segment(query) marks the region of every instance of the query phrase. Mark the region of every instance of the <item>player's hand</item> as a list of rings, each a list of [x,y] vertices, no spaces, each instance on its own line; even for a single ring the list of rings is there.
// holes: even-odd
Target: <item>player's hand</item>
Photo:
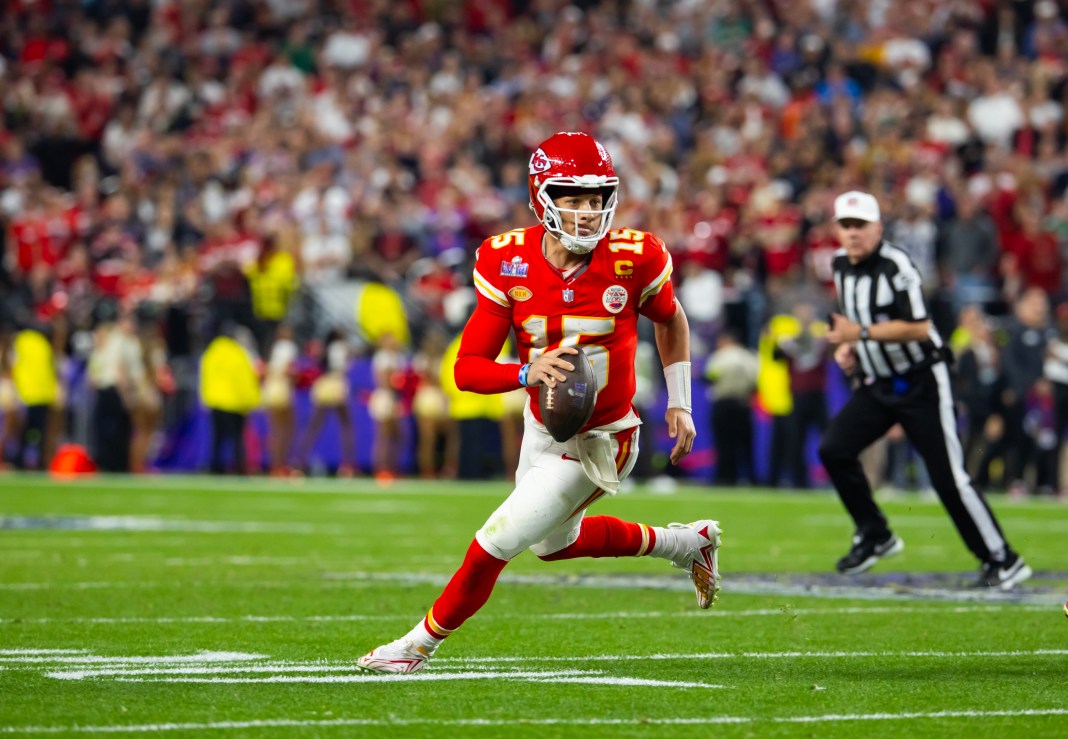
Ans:
[[[830,327],[826,335],[827,341],[834,344],[841,344],[858,340],[860,330],[860,326],[839,313],[831,313],[830,318]]]
[[[574,355],[579,353],[574,346],[559,347],[545,353],[532,362],[527,377],[528,385],[545,384],[550,387],[555,387],[556,382],[566,380],[565,375],[559,370],[574,371],[575,365],[560,355]]]
[[[857,355],[853,343],[843,343],[838,345],[834,353],[834,360],[846,375],[852,374],[856,368],[857,362]]]
[[[677,465],[685,456],[691,452],[696,435],[696,431],[691,413],[681,408],[669,408],[665,415],[668,426],[669,436],[676,441],[670,455],[671,463]]]

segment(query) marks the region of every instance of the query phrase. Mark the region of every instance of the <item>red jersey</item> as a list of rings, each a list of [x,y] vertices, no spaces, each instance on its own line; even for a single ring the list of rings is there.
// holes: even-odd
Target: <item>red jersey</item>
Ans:
[[[542,252],[543,225],[501,233],[484,241],[476,254],[474,281],[478,296],[476,311],[464,332],[456,368],[457,382],[479,392],[501,392],[518,387],[518,365],[491,368],[483,360],[494,360],[510,330],[515,331],[521,363],[532,362],[544,352],[563,346],[581,346],[595,367],[599,387],[594,413],[584,429],[595,428],[619,420],[631,411],[635,385],[634,367],[639,313],[658,323],[670,321],[677,308],[671,281],[672,260],[663,242],[653,234],[631,229],[617,229],[608,233],[592,251],[588,262],[565,276],[548,262]],[[537,386],[528,389],[534,416],[540,421]]]

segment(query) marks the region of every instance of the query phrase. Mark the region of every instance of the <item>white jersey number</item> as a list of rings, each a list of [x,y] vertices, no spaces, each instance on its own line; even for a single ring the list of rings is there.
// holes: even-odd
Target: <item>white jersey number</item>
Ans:
[[[589,342],[587,338],[599,336],[609,335],[615,330],[615,319],[610,317],[563,316],[561,325],[563,336],[558,346],[572,346],[581,347],[593,365],[598,382],[598,391],[607,386],[609,375],[609,354],[605,346]],[[547,317],[534,315],[524,320],[522,324],[523,329],[531,336],[533,346],[526,361],[533,362],[546,351],[548,342],[547,329]]]

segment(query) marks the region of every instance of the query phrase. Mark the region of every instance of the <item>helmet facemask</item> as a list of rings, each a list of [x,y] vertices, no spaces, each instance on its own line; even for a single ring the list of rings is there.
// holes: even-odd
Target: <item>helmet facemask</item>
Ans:
[[[542,211],[541,221],[548,232],[561,241],[564,247],[574,254],[583,255],[590,253],[601,239],[609,232],[618,201],[618,178],[593,175],[547,178],[538,188],[536,196]],[[554,203],[553,194],[558,198],[576,192],[587,194],[598,192],[602,195],[601,209],[573,209],[561,208]],[[586,234],[579,233],[579,226],[582,219],[597,224]],[[565,230],[564,214],[571,216],[571,231]]]

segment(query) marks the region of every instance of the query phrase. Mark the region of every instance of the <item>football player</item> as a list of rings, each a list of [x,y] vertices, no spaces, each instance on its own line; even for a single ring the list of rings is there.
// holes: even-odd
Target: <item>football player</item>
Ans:
[[[464,390],[493,395],[526,386],[530,397],[525,413],[525,428],[514,491],[477,532],[463,562],[427,615],[407,634],[360,657],[358,666],[381,673],[413,673],[422,670],[441,643],[485,603],[506,563],[527,548],[546,561],[585,557],[651,556],[665,559],[690,574],[700,608],[712,606],[719,588],[718,555],[720,528],[713,519],[659,528],[606,516],[585,516],[588,507],[604,495],[614,494],[637,460],[639,419],[633,407],[638,316],[652,319],[669,395],[666,420],[674,445],[669,458],[676,465],[691,451],[696,432],[692,418],[688,322],[672,291],[672,260],[663,242],[652,234],[628,228],[611,229],[619,195],[619,181],[606,148],[586,133],[561,132],[544,141],[529,158],[529,203],[540,224],[503,233],[483,241],[476,255],[474,281],[479,301],[464,331],[454,372],[457,385]],[[564,443],[555,442],[541,422],[537,386],[561,381],[580,345],[596,369],[598,391],[592,417],[580,432]],[[525,364],[498,363],[495,359],[513,329]]]

